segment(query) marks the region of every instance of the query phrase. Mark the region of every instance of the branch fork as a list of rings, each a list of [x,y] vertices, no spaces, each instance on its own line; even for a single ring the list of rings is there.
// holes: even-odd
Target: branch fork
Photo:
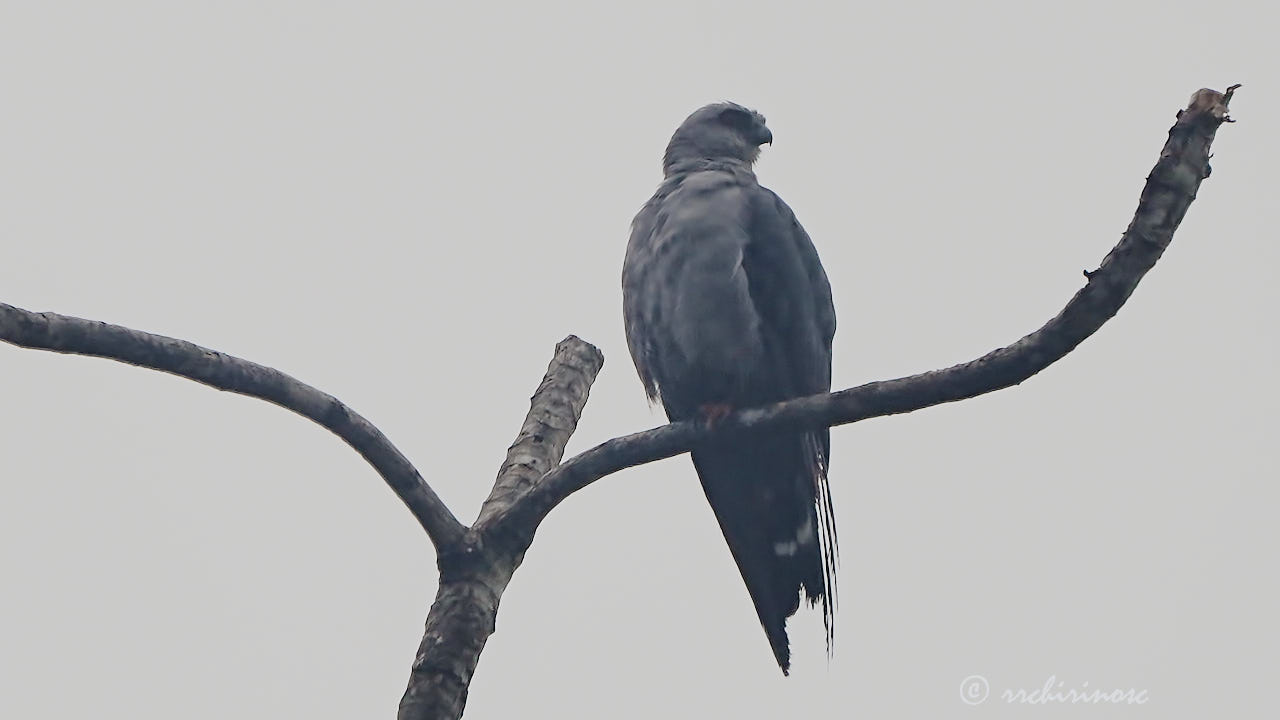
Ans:
[[[262,399],[290,410],[330,430],[360,454],[405,504],[436,546],[440,583],[397,715],[402,720],[460,718],[478,658],[494,629],[499,601],[546,514],[573,492],[622,469],[683,453],[710,438],[766,428],[835,426],[960,400],[1019,384],[1067,354],[1114,316],[1168,245],[1209,170],[1210,147],[1219,126],[1232,121],[1227,108],[1238,85],[1224,91],[1199,89],[1178,117],[1147,181],[1128,229],[1096,270],[1083,271],[1087,281],[1061,311],[1038,330],[974,360],[948,368],[735,412],[714,423],[680,422],[609,440],[561,463],[564,449],[576,427],[604,358],[598,349],[572,335],[559,343],[520,430],[474,523],[468,528],[457,519],[409,461],[374,425],[334,397],[279,371],[177,339],[53,313],[36,313],[0,303],[0,340],[22,347],[101,357],[178,375],[218,389]]]

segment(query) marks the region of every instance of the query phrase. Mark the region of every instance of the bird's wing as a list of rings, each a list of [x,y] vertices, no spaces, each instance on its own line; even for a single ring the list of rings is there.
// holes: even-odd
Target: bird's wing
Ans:
[[[794,385],[792,397],[829,392],[831,387],[832,344],[836,327],[836,320],[830,284],[813,242],[788,205],[771,190],[761,188],[757,198],[756,227],[760,236],[787,239],[790,248],[778,243],[755,243],[748,259],[748,277],[762,276],[761,281],[752,285],[761,289],[757,306],[766,317],[766,326],[787,334],[780,339],[789,350],[782,359],[791,361],[787,372]],[[777,294],[762,286],[769,282],[766,278],[777,274],[778,263],[794,263],[795,267],[785,272],[795,290],[794,295],[801,307],[782,309],[773,301]],[[815,433],[824,464],[829,455],[829,428]],[[792,319],[798,315],[809,321],[797,324]],[[756,267],[762,268],[758,273],[751,272]]]
[[[750,240],[745,250],[743,264],[755,310],[760,316],[766,343],[774,346],[779,380],[787,384],[777,393],[785,398],[829,391],[831,379],[831,348],[836,324],[830,286],[813,243],[788,205],[770,190],[757,187],[751,195],[752,207],[748,229]]]
[[[658,368],[654,338],[655,302],[648,286],[652,279],[656,242],[655,233],[661,213],[661,199],[656,197],[643,207],[632,223],[632,232],[627,246],[622,275],[624,327],[629,350],[650,402],[657,400],[659,392],[657,374]]]
[[[750,190],[728,173],[704,172],[662,189],[635,219],[623,271],[624,312],[629,347],[639,373],[652,399],[659,396],[673,421],[693,416],[700,404],[735,400],[744,370],[764,352],[759,330],[760,321],[745,274],[744,257],[749,240]]]
[[[829,642],[834,621],[836,545],[834,518],[826,472],[829,449],[829,429],[812,432],[765,432],[733,443],[702,448],[692,453],[702,483],[746,583],[779,664],[786,671],[790,660],[784,620],[797,610],[801,589],[810,604],[821,603]],[[756,187],[750,195],[751,206],[742,263],[763,349],[762,357],[746,389],[747,404],[755,405],[830,390],[831,346],[835,323],[830,287],[812,242],[788,206],[771,191]]]

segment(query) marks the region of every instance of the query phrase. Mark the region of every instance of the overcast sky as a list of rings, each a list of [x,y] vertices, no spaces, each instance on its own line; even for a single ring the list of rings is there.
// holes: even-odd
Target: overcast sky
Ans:
[[[660,155],[673,128],[698,105],[731,98],[764,112],[776,138],[757,166],[760,179],[787,200],[815,240],[832,282],[838,317],[834,378],[839,388],[966,361],[1033,330],[1058,311],[1123,232],[1177,110],[1198,87],[1244,83],[1215,146],[1214,169],[1167,253],[1117,317],[1065,359],[1019,387],[970,401],[835,429],[831,479],[842,548],[835,656],[827,662],[818,612],[792,619],[793,676],[782,678],[686,456],[626,471],[578,493],[550,515],[508,591],[471,688],[467,717],[1084,717],[1082,708],[1010,706],[999,693],[1063,681],[1063,688],[1146,690],[1146,705],[1096,708],[1097,717],[1232,717],[1273,705],[1280,641],[1275,472],[1277,330],[1277,16],[1262,3],[938,4],[651,3],[625,11],[604,3],[120,3],[4,3],[0,29],[0,301],[176,336],[278,368],[339,397],[383,428],[461,519],[473,519],[558,340],[573,332],[601,348],[607,359],[569,452],[662,422],[647,406],[623,342],[618,278],[630,219],[660,181]],[[0,716],[15,718],[392,718],[435,590],[434,554],[421,529],[371,469],[326,431],[273,406],[125,365],[0,346]],[[960,684],[981,674],[992,696],[975,710],[961,701]]]

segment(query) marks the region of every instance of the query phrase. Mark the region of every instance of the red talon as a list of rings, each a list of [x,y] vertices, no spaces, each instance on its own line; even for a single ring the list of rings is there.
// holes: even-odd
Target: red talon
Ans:
[[[733,412],[733,407],[726,403],[707,403],[699,406],[699,411],[709,429],[713,428]]]

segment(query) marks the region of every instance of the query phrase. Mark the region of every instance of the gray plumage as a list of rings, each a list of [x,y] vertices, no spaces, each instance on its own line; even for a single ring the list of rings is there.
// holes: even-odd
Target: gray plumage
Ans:
[[[812,242],[787,205],[775,193],[759,185],[752,168],[762,144],[773,140],[762,115],[734,103],[717,103],[696,110],[676,130],[663,157],[664,181],[634,219],[623,270],[624,316],[629,349],[650,399],[661,401],[671,421],[715,417],[717,407],[744,408],[829,390],[835,317],[828,281]],[[826,475],[830,431],[767,432],[702,446],[691,454],[697,473],[750,594],[779,666],[787,673],[790,657],[784,621],[798,609],[801,591],[811,605],[821,603],[830,644],[835,600],[835,527]]]

